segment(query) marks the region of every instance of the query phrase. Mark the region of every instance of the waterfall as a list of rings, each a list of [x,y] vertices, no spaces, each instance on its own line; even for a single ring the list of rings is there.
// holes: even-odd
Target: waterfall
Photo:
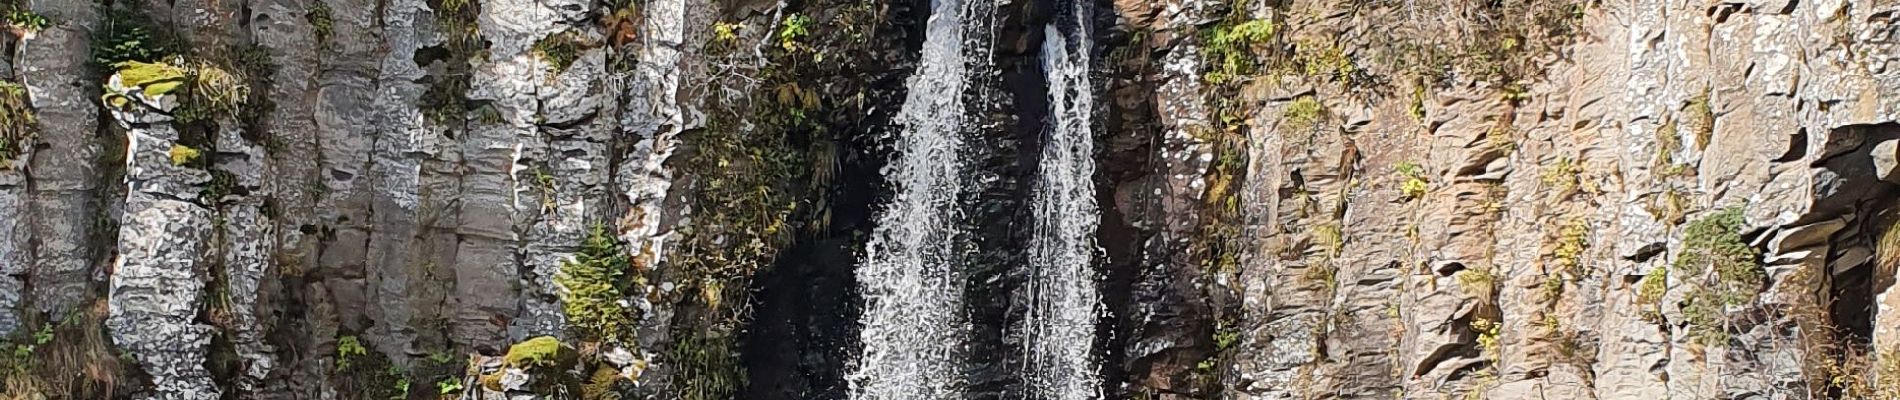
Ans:
[[[961,398],[962,352],[965,343],[961,262],[956,255],[957,197],[963,186],[963,124],[966,110],[961,97],[968,82],[964,46],[968,12],[962,0],[934,0],[918,71],[907,81],[908,93],[899,117],[906,128],[895,143],[896,159],[882,172],[895,187],[895,195],[876,220],[877,227],[856,274],[865,303],[861,323],[862,353],[850,378],[854,400],[932,400]]]
[[[1094,102],[1089,74],[1090,60],[1085,8],[1076,6],[1076,42],[1073,47],[1054,23],[1047,26],[1042,52],[1043,68],[1049,84],[1050,131],[1041,155],[1040,173],[1031,198],[1034,229],[1029,248],[1029,305],[1023,324],[1027,392],[1042,400],[1092,400],[1100,398],[1098,376],[1091,354],[1100,297],[1093,266],[1098,218],[1093,181],[1094,169],[1091,121]]]

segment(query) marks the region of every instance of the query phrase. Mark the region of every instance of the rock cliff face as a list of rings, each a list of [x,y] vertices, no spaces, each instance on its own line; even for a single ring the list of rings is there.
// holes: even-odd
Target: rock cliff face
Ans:
[[[959,190],[930,207],[955,224],[937,252],[959,261],[957,369],[933,385],[971,399],[1039,398],[1052,393],[1026,371],[1024,320],[1039,294],[1027,252],[1039,217],[1030,201],[1054,127],[1043,44],[1059,33],[1093,53],[1095,256],[1101,307],[1089,358],[1103,399],[1900,399],[1900,133],[1900,1],[1630,1],[1007,0],[969,3],[960,50],[962,116]],[[907,80],[920,71],[933,2],[866,0],[312,0],[154,1],[0,0],[0,312],[0,399],[857,399],[865,302],[855,271],[901,183],[889,181],[907,131]]]

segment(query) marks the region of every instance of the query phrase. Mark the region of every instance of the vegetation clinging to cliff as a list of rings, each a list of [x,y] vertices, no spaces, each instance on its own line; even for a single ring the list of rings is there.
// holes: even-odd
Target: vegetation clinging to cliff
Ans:
[[[90,307],[70,313],[61,320],[27,321],[14,335],[0,338],[0,400],[81,399],[110,399],[129,383],[124,378],[125,362],[111,344],[103,324],[107,309],[104,301],[100,300]]]
[[[1709,345],[1726,342],[1727,338],[1726,308],[1751,303],[1762,286],[1765,278],[1759,262],[1759,250],[1747,244],[1741,236],[1745,221],[1741,208],[1727,208],[1692,222],[1685,229],[1682,248],[1675,261],[1672,273],[1686,289],[1682,311],[1692,335],[1702,344]]]
[[[33,139],[38,126],[37,118],[29,104],[25,87],[16,83],[0,81],[0,171],[13,168],[12,164],[16,161]]]
[[[564,261],[554,280],[562,289],[563,309],[570,327],[584,340],[626,344],[631,343],[636,315],[634,310],[622,302],[629,297],[632,281],[628,275],[630,268],[627,255],[622,246],[600,226],[596,226],[572,260]]]

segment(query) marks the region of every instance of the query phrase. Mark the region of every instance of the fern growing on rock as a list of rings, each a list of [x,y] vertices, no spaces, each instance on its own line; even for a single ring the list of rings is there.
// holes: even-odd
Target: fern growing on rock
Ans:
[[[631,283],[627,272],[630,267],[629,260],[620,243],[600,226],[596,226],[573,259],[563,263],[561,270],[554,280],[562,289],[563,311],[567,317],[570,328],[584,338],[608,342],[631,343],[635,311],[625,303],[626,293]]]

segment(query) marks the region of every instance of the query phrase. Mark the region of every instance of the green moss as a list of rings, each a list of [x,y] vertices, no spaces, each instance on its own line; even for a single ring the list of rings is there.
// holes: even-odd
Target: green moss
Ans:
[[[128,88],[140,88],[146,97],[155,97],[171,93],[188,83],[189,72],[183,68],[164,63],[152,62],[127,61],[118,65],[118,72],[122,85]]]
[[[605,231],[604,227],[596,226],[573,259],[562,263],[561,269],[554,282],[562,288],[563,310],[570,328],[583,340],[623,344],[632,343],[637,312],[622,303],[629,295],[632,282],[628,274],[632,269],[626,252],[619,242]]]
[[[578,356],[573,349],[551,336],[537,337],[512,345],[504,357],[504,363],[509,366],[526,369],[538,369],[549,368],[559,370],[571,368],[578,361]]]

